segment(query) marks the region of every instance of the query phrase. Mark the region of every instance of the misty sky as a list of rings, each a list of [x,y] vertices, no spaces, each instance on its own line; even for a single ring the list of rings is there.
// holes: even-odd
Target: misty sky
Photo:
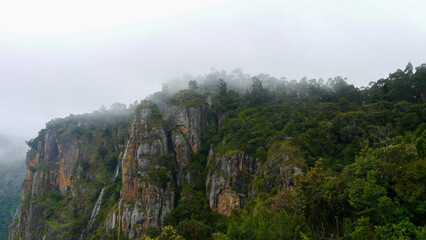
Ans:
[[[1,1],[0,9],[0,134],[15,135],[28,139],[33,138],[49,119],[96,110],[103,104],[108,107],[114,102],[131,103],[161,89],[161,84],[186,73],[196,75],[209,73],[213,68],[230,72],[237,67],[250,74],[267,73],[274,76],[300,80],[304,76],[310,78],[347,77],[349,82],[361,87],[413,62],[414,67],[426,62],[426,1],[419,0],[319,1],[298,0],[288,1],[227,1],[223,0],[209,1],[182,0],[178,1],[85,1],[81,0],[67,1],[48,0],[28,1]]]

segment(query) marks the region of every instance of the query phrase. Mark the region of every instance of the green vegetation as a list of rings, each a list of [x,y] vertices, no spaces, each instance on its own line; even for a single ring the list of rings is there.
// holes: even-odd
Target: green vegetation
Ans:
[[[165,91],[154,94],[136,108],[136,114],[142,114],[142,108],[151,108],[151,124],[165,124],[162,112],[168,105],[178,106],[178,111],[186,108],[203,106],[208,120],[208,131],[202,139],[202,145],[196,153],[191,153],[191,163],[183,169],[183,174],[190,173],[197,180],[180,187],[177,182],[178,167],[173,153],[160,156],[152,161],[146,176],[138,176],[163,189],[170,186],[174,194],[175,207],[167,216],[163,228],[148,228],[147,239],[426,239],[426,104],[426,64],[415,69],[409,64],[404,71],[398,70],[387,78],[371,83],[367,88],[357,88],[338,77],[326,81],[318,80],[283,81],[264,75],[249,79],[239,79],[222,73],[220,77],[208,76],[205,81],[190,81],[188,90],[182,90],[173,95]],[[116,239],[120,228],[105,234],[103,225],[112,213],[117,213],[122,181],[120,177],[112,181],[119,154],[123,150],[125,134],[132,114],[117,104],[115,111],[126,111],[122,114],[100,111],[93,115],[72,116],[50,122],[37,138],[28,142],[37,152],[37,143],[44,141],[45,134],[56,134],[59,140],[78,139],[79,152],[78,171],[73,183],[77,184],[80,197],[77,202],[53,189],[32,199],[27,198],[23,204],[27,205],[31,201],[43,210],[47,230],[60,232],[60,236],[76,239],[87,226],[90,216],[83,210],[92,208],[104,187],[101,207],[92,229],[84,238],[91,239]],[[227,217],[211,210],[206,195],[212,184],[206,184],[208,169],[214,169],[215,161],[207,161],[210,149],[216,150],[213,154],[228,156],[239,153],[258,159],[258,171],[248,178],[252,181],[231,187],[241,195],[241,209],[236,209]],[[34,171],[48,171],[50,162],[39,165]],[[165,128],[167,134],[176,129]]]
[[[173,180],[176,173],[177,165],[175,161],[174,160],[174,155],[172,154],[164,154],[155,159],[151,163],[151,168],[147,173],[148,180],[153,184],[160,187],[161,188],[166,189],[167,185],[169,182],[173,184],[172,187],[175,188],[175,184],[174,186],[172,179]],[[168,173],[173,173],[171,174]]]
[[[152,238],[148,236],[141,239],[145,240],[182,240],[186,239],[184,238],[180,235],[177,232],[172,226],[166,226],[162,228],[162,229],[158,236]]]
[[[23,160],[18,162],[8,162],[4,163],[0,162],[0,239],[8,239],[8,226],[12,221],[12,219],[15,214],[16,209],[20,203],[21,197],[21,186],[23,181],[25,177],[25,164]]]
[[[135,113],[138,114],[140,114],[141,110],[145,108],[147,108],[151,109],[151,113],[150,115],[153,120],[156,121],[162,120],[162,116],[160,111],[156,104],[153,103],[153,102],[146,100],[145,100],[141,102],[136,109]]]
[[[194,88],[190,90],[182,90],[176,94],[170,99],[170,104],[178,106],[182,109],[184,109],[188,107],[197,107],[202,105],[205,101],[204,97],[196,92]]]
[[[414,73],[410,64],[405,71],[400,70],[366,88],[357,89],[341,78],[330,79],[326,84],[304,79],[297,83],[289,82],[278,83],[272,88],[265,88],[261,80],[253,78],[248,92],[237,88],[226,90],[227,83],[223,80],[218,80],[215,93],[202,83],[198,86],[207,94],[214,94],[213,103],[208,109],[209,121],[209,131],[204,140],[205,146],[212,146],[218,149],[217,155],[241,152],[259,159],[261,172],[268,163],[293,164],[304,170],[305,174],[295,175],[291,189],[278,186],[269,190],[265,184],[266,179],[270,182],[276,176],[255,177],[250,186],[243,186],[246,194],[251,188],[257,193],[256,197],[245,199],[242,210],[233,212],[229,217],[217,215],[210,210],[205,199],[205,189],[195,190],[195,186],[185,186],[180,194],[191,195],[178,201],[178,205],[168,216],[166,223],[174,226],[178,233],[188,239],[425,239],[426,197],[425,191],[426,171],[426,130],[425,99],[426,65],[419,66]],[[208,151],[200,151],[191,159],[207,159]],[[205,169],[207,162],[203,160],[194,169]],[[278,162],[281,155],[289,156],[289,162]],[[171,104],[183,104],[172,98]],[[200,174],[205,187],[205,176]],[[158,232],[152,231],[154,238]]]
[[[0,238],[5,239],[7,239],[8,233],[8,225],[11,223],[17,207],[20,203],[20,197],[19,193],[14,195],[6,196],[1,196],[0,199]]]
[[[36,138],[29,141],[28,145],[32,147],[31,154],[40,154],[38,166],[33,173],[42,172],[48,173],[57,166],[55,160],[44,159],[44,149],[36,147],[44,143],[46,134],[54,138],[59,147],[64,151],[65,146],[78,149],[78,157],[76,171],[71,180],[73,186],[66,188],[62,194],[58,188],[51,188],[47,180],[43,190],[44,194],[31,197],[27,197],[22,206],[25,210],[31,203],[41,214],[40,218],[44,220],[38,227],[41,234],[53,234],[55,238],[79,239],[80,235],[87,227],[90,217],[87,213],[91,211],[103,187],[105,187],[105,192],[102,199],[102,206],[93,224],[92,229],[101,229],[109,214],[117,210],[117,203],[120,197],[122,181],[120,175],[113,181],[114,173],[118,162],[118,158],[124,147],[124,134],[133,115],[133,109],[128,109],[117,104],[109,110],[101,110],[91,114],[73,115],[63,119],[56,119],[46,124],[46,129],[41,130]],[[94,231],[84,237],[91,239],[108,239],[102,231]],[[71,194],[77,194],[78,198],[72,197]],[[73,193],[68,192],[75,186]]]

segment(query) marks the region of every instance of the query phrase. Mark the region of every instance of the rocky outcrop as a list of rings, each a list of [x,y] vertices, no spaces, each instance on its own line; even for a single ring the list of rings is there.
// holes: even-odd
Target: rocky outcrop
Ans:
[[[202,95],[196,97],[196,101],[190,101],[182,94],[183,101],[172,103],[180,106],[165,106],[162,113],[153,103],[145,101],[137,108],[131,122],[129,116],[125,117],[118,116],[113,122],[102,118],[92,120],[87,116],[54,121],[31,143],[31,148],[27,155],[26,163],[27,167],[26,178],[23,184],[21,208],[9,229],[9,239],[95,239],[117,236],[130,240],[142,238],[150,227],[159,228],[163,226],[167,215],[171,212],[180,200],[194,198],[195,189],[200,194],[200,177],[205,178],[206,150],[202,146],[202,139],[207,133],[208,126],[206,105]],[[206,196],[211,209],[221,214],[230,215],[233,210],[242,208],[245,201],[262,191],[270,191],[276,187],[292,188],[294,175],[301,173],[304,165],[302,150],[293,146],[287,139],[268,147],[268,153],[261,163],[255,158],[240,151],[229,151],[225,145],[225,140],[216,147],[211,146],[208,156],[206,183]],[[225,113],[216,113],[219,125],[225,121]],[[215,116],[209,112],[209,116]]]
[[[170,153],[166,131],[161,121],[153,111],[158,110],[154,108],[146,107],[137,110],[133,121],[130,126],[128,133],[128,137],[125,152],[122,161],[122,172],[123,180],[122,195],[119,207],[119,219],[122,231],[130,239],[134,239],[143,236],[148,227],[159,227],[164,221],[165,216],[171,211],[174,205],[174,191],[172,187],[172,169],[167,169],[166,164],[160,160]]]
[[[22,195],[22,205],[19,214],[18,222],[15,222],[10,226],[11,238],[15,237],[19,239],[32,239],[36,236],[41,236],[45,229],[44,221],[45,213],[43,205],[30,200],[49,192],[57,192],[63,196],[67,194],[71,186],[71,177],[75,174],[79,151],[76,139],[71,137],[64,137],[58,136],[54,130],[48,130],[45,134],[43,140],[38,142],[36,148],[32,148],[28,153],[26,158],[27,174],[23,184]]]
[[[217,200],[216,207],[212,209],[222,214],[228,215],[229,216],[234,209],[240,209],[241,207],[241,197],[244,197],[244,195],[241,195],[233,191],[228,188],[224,189],[222,189],[217,196]]]
[[[219,155],[214,154],[213,150],[211,149],[208,162],[209,171],[206,183],[208,201],[211,209],[225,215],[230,215],[232,210],[241,208],[242,201],[248,194],[248,187],[256,175],[258,168],[258,163],[257,159],[246,155],[244,153],[236,152],[227,154]]]
[[[170,106],[166,113],[166,120],[172,124],[172,131],[180,131],[185,137],[185,139],[193,152],[197,152],[201,147],[201,139],[207,131],[207,122],[206,111],[203,106],[195,107],[190,107],[183,109],[177,106]]]
[[[183,109],[177,106],[170,106],[167,110],[165,117],[172,127],[170,135],[174,153],[176,153],[176,160],[178,164],[179,171],[177,175],[177,182],[179,186],[183,186],[185,184],[194,184],[197,173],[186,171],[184,174],[183,169],[191,163],[191,152],[197,152],[201,147],[201,138],[207,133],[207,120],[205,108],[203,106],[183,108]]]
[[[257,193],[262,191],[266,192],[270,192],[274,187],[281,186],[288,189],[294,185],[293,179],[295,175],[303,173],[304,160],[302,152],[298,147],[293,146],[288,139],[283,141],[274,143],[269,150],[267,158],[263,164],[260,164],[257,159],[246,155],[242,152],[227,152],[220,154],[215,153],[211,147],[208,162],[208,168],[209,170],[206,183],[206,190],[209,203],[211,209],[225,215],[230,215],[232,210],[241,208],[244,199],[256,196]]]
[[[79,152],[76,139],[68,136],[63,137],[57,136],[55,131],[51,130],[44,135],[44,144],[43,149],[37,149],[35,156],[36,160],[33,160],[31,154],[29,163],[30,167],[35,161],[39,160],[35,164],[39,170],[34,173],[32,180],[32,197],[39,195],[49,190],[59,190],[60,194],[65,196],[71,185],[71,176],[75,173]],[[42,181],[47,181],[47,184],[41,184]],[[44,157],[36,157],[41,154]]]
[[[49,123],[46,128],[42,130],[37,138],[28,142],[31,147],[27,154],[26,160],[27,172],[22,189],[21,207],[17,217],[9,227],[9,239],[78,239],[84,225],[91,221],[93,228],[97,228],[94,218],[90,220],[90,216],[101,188],[109,183],[113,176],[112,170],[116,157],[115,151],[121,150],[118,141],[124,133],[126,122],[121,121],[129,116],[120,116],[119,121],[106,117],[100,120],[81,116],[70,116],[69,118],[55,120]],[[97,205],[98,213],[102,207],[101,203]],[[114,128],[109,123],[115,123]],[[113,166],[107,168],[108,163]]]
[[[186,184],[194,184],[200,173],[186,168],[191,165],[191,154],[197,152],[201,147],[201,139],[207,132],[207,118],[204,106],[191,105],[184,108],[173,106],[167,107],[162,115],[153,103],[144,102],[135,112],[133,120],[129,126],[130,117],[103,112],[92,115],[76,116],[52,121],[39,135],[36,139],[30,142],[31,148],[27,155],[27,175],[23,184],[21,209],[16,220],[9,227],[10,239],[60,239],[64,236],[85,239],[101,233],[96,229],[101,229],[107,234],[116,231],[123,234],[130,239],[138,238],[144,235],[148,227],[161,227],[166,216],[175,206],[176,189]],[[122,181],[121,193],[117,193],[117,186]],[[127,136],[124,141],[123,134]]]
[[[185,167],[191,165],[191,152],[197,152],[201,147],[201,139],[207,131],[207,120],[205,110],[203,106],[182,108],[175,106],[168,107],[162,117],[158,108],[152,103],[144,102],[136,112],[135,117],[129,128],[125,151],[122,161],[122,172],[123,180],[122,195],[119,206],[119,222],[123,233],[130,239],[138,238],[144,235],[148,227],[161,227],[167,214],[175,207],[175,187],[187,184],[194,184],[197,176],[197,172],[185,171]]]

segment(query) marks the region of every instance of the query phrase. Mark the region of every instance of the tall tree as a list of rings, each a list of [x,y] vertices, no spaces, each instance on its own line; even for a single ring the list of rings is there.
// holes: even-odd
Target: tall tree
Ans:
[[[196,80],[190,80],[188,83],[188,87],[190,90],[194,90],[194,91],[198,89],[198,85]]]
[[[218,92],[220,96],[225,96],[227,92],[227,84],[223,79],[219,79],[217,82],[216,86],[217,92]]]

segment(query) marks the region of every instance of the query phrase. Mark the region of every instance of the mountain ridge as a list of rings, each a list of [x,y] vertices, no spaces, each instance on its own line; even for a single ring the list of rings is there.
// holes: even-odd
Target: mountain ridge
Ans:
[[[221,79],[189,82],[189,89],[171,93],[165,90],[153,95],[136,106],[69,117],[50,121],[36,138],[27,142],[31,148],[27,154],[27,175],[23,185],[20,212],[9,227],[9,239],[138,239],[144,237],[158,237],[170,230],[169,225],[176,229],[173,234],[190,239],[237,239],[242,237],[303,238],[323,239],[329,236],[379,238],[400,235],[421,238],[424,234],[424,210],[420,210],[425,194],[421,183],[424,178],[426,123],[424,95],[426,76],[426,66],[422,65],[416,71],[400,70],[362,90],[355,88],[339,78],[329,84],[330,91],[314,82],[286,83],[263,87],[264,80],[253,78],[248,90],[226,88],[237,84]],[[396,216],[389,216],[377,211],[383,206],[406,209]],[[402,92],[398,87],[406,87],[416,83],[418,88],[410,93]],[[393,226],[407,226],[402,232]],[[266,229],[261,221],[271,221]],[[368,190],[375,196],[370,201]],[[392,175],[401,177],[395,180]]]

